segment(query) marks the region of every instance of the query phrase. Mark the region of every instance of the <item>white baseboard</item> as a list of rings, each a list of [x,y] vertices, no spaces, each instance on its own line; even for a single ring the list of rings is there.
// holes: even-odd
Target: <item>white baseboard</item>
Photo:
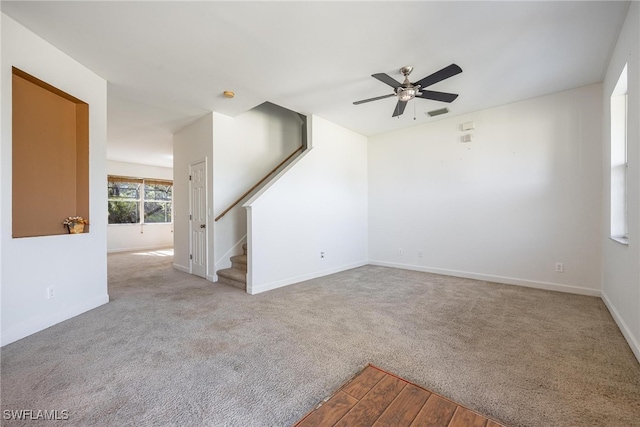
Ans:
[[[161,245],[163,246],[141,247],[119,248],[112,248],[107,250],[107,253],[116,253],[127,252],[148,251],[159,250],[172,249],[173,247],[174,246]]]
[[[602,295],[602,299],[613,318],[629,345],[636,358],[640,363],[640,342],[633,335],[630,329],[619,313],[609,299],[605,292],[603,290]]]
[[[254,295],[260,293],[297,283],[340,272],[363,266],[368,264],[368,260],[359,262],[334,268],[311,273],[295,277],[249,287],[247,285],[247,293]]]
[[[523,279],[489,275],[470,272],[427,267],[407,264],[394,263],[382,261],[372,260],[368,263],[374,265],[411,270],[472,279],[526,287],[576,294],[601,297],[601,291],[593,289],[569,285],[527,280]]]
[[[189,267],[174,263],[172,266],[173,266],[173,268],[179,271],[189,274],[191,274]],[[206,275],[205,280],[212,281],[210,282],[215,282],[216,276],[212,275]]]
[[[0,339],[1,346],[4,346],[64,321],[98,307],[109,302],[109,297],[106,293],[105,295],[92,299],[62,311],[22,322],[17,326],[3,333]]]
[[[172,267],[180,271],[184,272],[188,274],[190,274],[190,272],[189,267],[184,266],[174,263]]]

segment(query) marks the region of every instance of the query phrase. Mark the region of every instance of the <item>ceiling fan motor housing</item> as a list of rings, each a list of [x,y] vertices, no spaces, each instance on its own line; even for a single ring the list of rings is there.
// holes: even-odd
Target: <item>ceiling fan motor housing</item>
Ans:
[[[406,78],[412,72],[413,68],[414,67],[409,66],[405,66],[400,69],[400,71]]]
[[[405,102],[415,98],[415,96],[419,95],[419,85],[413,85],[408,78],[414,68],[410,66],[405,66],[400,69],[400,72],[405,76],[404,82],[396,90],[398,97],[399,101]]]

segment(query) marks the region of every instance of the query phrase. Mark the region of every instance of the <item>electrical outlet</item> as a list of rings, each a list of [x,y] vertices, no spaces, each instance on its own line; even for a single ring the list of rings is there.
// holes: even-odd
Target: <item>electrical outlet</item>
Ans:
[[[323,259],[325,258],[325,252],[320,252],[320,258]]]
[[[555,271],[559,273],[563,273],[564,271],[564,264],[560,262],[559,262],[555,264]]]
[[[55,297],[55,289],[53,286],[49,286],[48,288],[47,286],[47,299],[51,299]]]
[[[398,251],[398,255],[402,256],[404,252],[402,248],[399,248]]]

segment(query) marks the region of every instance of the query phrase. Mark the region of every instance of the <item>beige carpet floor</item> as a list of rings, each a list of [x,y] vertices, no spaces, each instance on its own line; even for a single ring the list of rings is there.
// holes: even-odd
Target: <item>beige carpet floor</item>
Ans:
[[[232,287],[211,283],[172,269],[172,257],[163,253],[137,254],[109,254],[109,285],[110,303],[1,348],[1,409],[68,410],[69,420],[54,425],[77,426],[288,426],[303,417],[313,406],[370,362],[505,424],[515,426],[640,426],[640,367],[601,299],[374,266],[367,266],[252,296]],[[2,425],[19,425],[23,423],[3,420]],[[39,420],[31,425],[50,425]]]

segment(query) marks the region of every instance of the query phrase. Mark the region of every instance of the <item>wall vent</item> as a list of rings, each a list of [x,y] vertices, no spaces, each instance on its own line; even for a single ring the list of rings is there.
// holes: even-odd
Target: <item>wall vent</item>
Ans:
[[[429,111],[427,114],[432,117],[448,113],[450,111],[446,108],[441,108],[441,109]]]

